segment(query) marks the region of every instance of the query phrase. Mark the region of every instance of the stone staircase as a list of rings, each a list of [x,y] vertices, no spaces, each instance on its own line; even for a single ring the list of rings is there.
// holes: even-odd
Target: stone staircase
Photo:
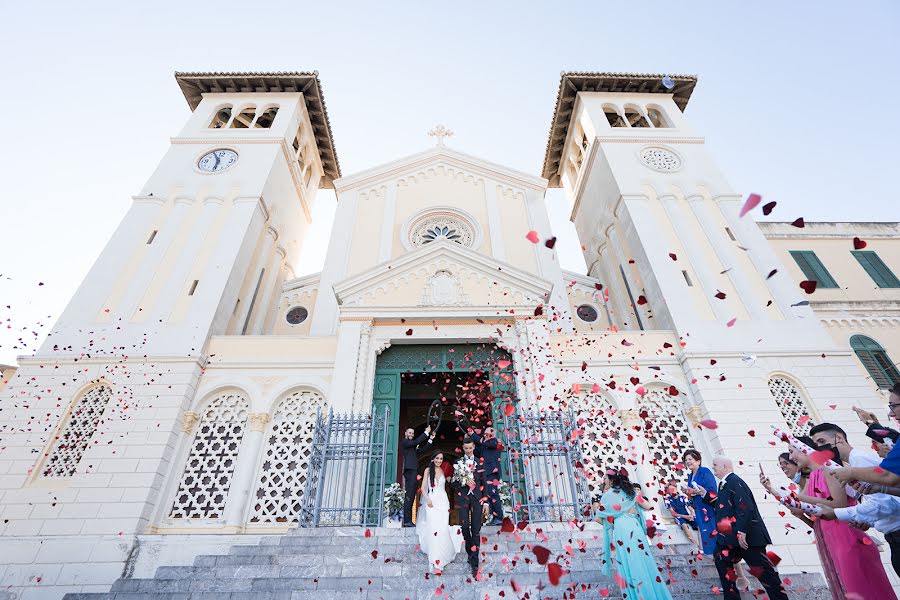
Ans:
[[[583,530],[556,524],[543,527],[535,524],[514,533],[501,532],[496,526],[482,529],[482,570],[477,581],[471,576],[463,552],[439,576],[427,573],[426,558],[418,549],[414,530],[381,528],[368,531],[360,528],[296,529],[285,535],[264,537],[258,546],[233,546],[227,555],[197,555],[193,566],[160,566],[152,579],[118,579],[108,593],[69,593],[63,600],[405,600],[434,599],[469,600],[617,598],[623,597],[613,577],[601,574],[602,529],[591,524]],[[669,543],[653,550],[675,600],[720,600],[722,596],[713,592],[720,584],[711,558],[696,559],[687,543]],[[789,597],[806,600],[829,600],[831,596],[820,574],[787,575]],[[548,582],[548,566],[538,564],[531,545],[540,545],[551,550],[550,562],[556,561],[566,572],[555,587]],[[763,597],[757,580],[751,579],[756,596],[744,592],[744,598]]]

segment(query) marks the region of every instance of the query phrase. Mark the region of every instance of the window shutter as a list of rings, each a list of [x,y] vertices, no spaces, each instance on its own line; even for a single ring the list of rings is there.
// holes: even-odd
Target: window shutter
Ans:
[[[838,288],[839,286],[813,251],[790,251],[790,253],[808,280],[815,280],[820,288]]]
[[[874,251],[851,251],[854,257],[866,271],[879,288],[896,288],[900,287],[900,281]]]
[[[850,340],[851,347],[873,380],[880,389],[890,388],[895,383],[900,382],[900,373],[883,348],[872,339],[862,335],[853,335]]]

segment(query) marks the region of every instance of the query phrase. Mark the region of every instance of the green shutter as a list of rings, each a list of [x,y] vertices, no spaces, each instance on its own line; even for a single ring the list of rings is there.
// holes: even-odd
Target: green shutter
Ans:
[[[900,281],[874,251],[851,251],[851,253],[874,281],[879,288],[896,288],[900,287]]]
[[[813,280],[817,282],[819,288],[838,288],[839,286],[813,251],[790,251],[790,253],[808,280]]]
[[[900,383],[900,372],[880,345],[870,338],[860,335],[853,335],[850,340],[851,347],[855,352],[872,379],[880,389],[888,389],[895,383]]]

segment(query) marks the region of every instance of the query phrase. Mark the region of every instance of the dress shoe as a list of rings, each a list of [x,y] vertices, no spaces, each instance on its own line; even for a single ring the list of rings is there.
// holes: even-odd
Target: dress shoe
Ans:
[[[499,518],[495,518],[487,524],[490,526],[499,526],[503,524],[503,520]]]
[[[415,524],[411,522],[404,522],[402,526],[403,527],[415,527]]]

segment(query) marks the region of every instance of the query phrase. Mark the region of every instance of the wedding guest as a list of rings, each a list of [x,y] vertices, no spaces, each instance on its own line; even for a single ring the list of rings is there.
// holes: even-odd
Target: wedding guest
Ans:
[[[687,487],[683,489],[691,499],[691,503],[695,513],[695,521],[697,525],[703,554],[711,556],[715,553],[716,544],[714,510],[703,502],[703,495],[698,492],[696,486],[706,489],[715,489],[716,485],[714,474],[706,467],[702,466],[702,459],[700,453],[694,449],[689,449],[683,455],[683,461],[690,471],[688,478]]]
[[[694,532],[697,528],[695,517],[695,511],[685,496],[678,494],[677,480],[672,479],[667,486],[667,494],[663,501],[665,505],[690,542],[698,546],[698,551],[702,551],[702,547],[694,536]]]
[[[787,478],[797,485],[800,490],[804,489],[808,478],[808,473],[804,473],[796,463],[790,458],[790,455],[787,451],[779,455],[779,466]]]
[[[492,519],[487,525],[495,526],[503,523],[504,512],[499,493],[499,488],[501,480],[501,468],[500,464],[501,454],[505,447],[497,440],[494,427],[486,427],[483,438],[471,429],[469,436],[476,443],[476,455],[480,459],[485,472],[486,480],[486,493],[489,503]]]
[[[651,504],[637,493],[625,469],[607,471],[603,483],[604,492],[600,500],[600,506],[595,518],[603,525],[605,538],[603,565],[604,573],[609,574],[614,562],[615,571],[628,587],[623,596],[628,599],[659,600],[671,600],[671,595],[662,578],[646,534],[646,524],[639,509],[651,510]]]
[[[831,474],[844,483],[855,481],[865,482],[892,488],[900,487],[900,444],[895,444],[888,454],[877,467],[847,467],[831,471]],[[890,391],[888,404],[889,416],[900,421],[900,383],[895,383]],[[889,439],[890,434],[883,436]]]
[[[701,486],[698,492],[706,504],[715,510],[714,522],[718,524],[716,541],[715,562],[724,594],[724,600],[741,600],[736,583],[735,565],[743,559],[750,567],[751,573],[760,581],[771,600],[788,600],[780,578],[766,552],[766,546],[772,543],[749,486],[733,472],[733,462],[727,457],[716,457],[713,462],[713,468],[720,482],[718,488],[706,489]]]
[[[823,570],[834,600],[843,600],[848,597],[889,599],[896,597],[881,563],[876,545],[864,532],[841,521],[816,518],[809,521],[815,532],[815,540]],[[813,462],[812,458],[796,448],[790,447],[791,458],[800,466],[812,470],[804,494],[797,495],[800,501],[836,509],[856,505],[855,499],[848,497],[845,489],[836,478],[826,476],[825,468]],[[830,446],[820,446],[810,437],[804,436],[797,439],[815,450],[830,452],[834,461],[840,463],[841,457],[838,450]]]
[[[418,488],[417,482],[418,472],[418,458],[420,453],[424,453],[427,449],[419,447],[427,441],[429,445],[434,440],[434,436],[429,437],[431,426],[426,426],[425,430],[419,437],[415,437],[415,432],[413,428],[406,429],[405,438],[401,444],[404,470],[403,475],[405,491],[403,520],[403,527],[414,527],[412,520],[412,508]]]

